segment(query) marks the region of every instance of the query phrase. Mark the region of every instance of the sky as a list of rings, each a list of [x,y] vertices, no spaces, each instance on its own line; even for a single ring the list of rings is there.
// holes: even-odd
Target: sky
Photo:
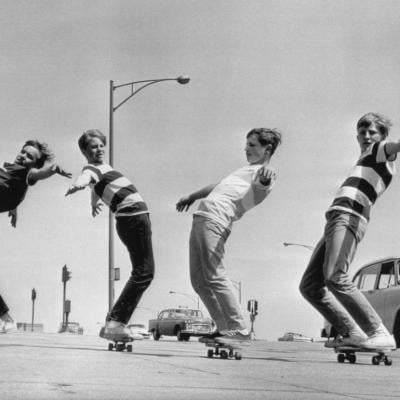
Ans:
[[[227,274],[242,287],[242,305],[248,322],[247,300],[258,299],[259,311],[254,326],[257,338],[275,340],[288,330],[318,337],[324,320],[301,296],[297,288],[311,254],[305,246],[283,246],[284,241],[314,246],[322,235],[325,213],[335,193],[359,155],[355,127],[357,120],[370,110],[385,114],[393,121],[392,138],[398,140],[400,123],[399,69],[400,5],[399,1],[349,0],[225,0],[149,0],[23,1],[3,0],[0,23],[2,124],[0,162],[12,162],[24,141],[33,138],[46,141],[56,154],[56,161],[76,177],[85,162],[76,142],[83,131],[95,127],[108,135],[110,79],[119,84],[140,80],[190,76],[190,83],[182,86],[173,81],[159,83],[142,90],[114,113],[114,166],[132,180],[151,210],[156,276],[135,313],[132,321],[145,324],[164,308],[183,306],[196,307],[196,297],[189,280],[188,245],[192,216],[197,204],[187,213],[176,213],[175,205],[179,198],[220,179],[246,163],[244,151],[246,133],[255,126],[281,129],[284,142],[271,160],[279,178],[270,196],[236,223],[226,246]],[[57,175],[32,187],[19,209],[17,228],[12,228],[6,213],[0,214],[1,259],[0,290],[17,322],[31,322],[31,289],[36,288],[35,322],[44,324],[45,331],[56,332],[62,319],[62,267],[66,264],[73,275],[67,286],[67,298],[71,300],[70,321],[78,321],[88,333],[96,334],[104,321],[108,306],[108,211],[93,219],[91,215],[89,190],[64,198],[70,181]],[[364,263],[386,256],[399,256],[397,222],[400,217],[398,202],[400,184],[397,178],[373,209],[368,231],[350,268],[351,275]],[[115,266],[121,269],[121,280],[114,284],[117,296],[128,278],[131,268],[127,251],[115,237]],[[128,87],[115,92],[116,102],[130,94]]]

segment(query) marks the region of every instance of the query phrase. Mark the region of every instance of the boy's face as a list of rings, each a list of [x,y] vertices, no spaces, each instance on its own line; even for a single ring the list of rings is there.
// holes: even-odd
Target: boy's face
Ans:
[[[24,147],[23,147],[20,152],[17,156],[15,160],[16,164],[24,166],[30,169],[36,166],[38,161],[41,156],[41,154],[39,150],[32,146],[28,145]]]
[[[359,144],[362,152],[364,152],[371,144],[379,142],[383,140],[384,136],[380,132],[374,123],[370,123],[372,124],[368,127],[361,127],[358,129],[357,138]]]
[[[102,164],[104,161],[104,153],[105,155],[104,147],[105,147],[102,141],[98,138],[92,138],[89,142],[88,146],[87,147],[83,153],[87,159],[88,162],[94,164]]]
[[[247,161],[251,164],[262,164],[266,159],[267,154],[267,150],[266,147],[261,145],[258,139],[257,135],[251,135],[247,138],[245,150],[247,159]]]

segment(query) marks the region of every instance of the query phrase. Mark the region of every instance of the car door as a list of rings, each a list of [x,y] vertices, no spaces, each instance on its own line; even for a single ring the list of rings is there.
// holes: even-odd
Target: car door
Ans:
[[[377,288],[384,299],[384,316],[383,321],[385,325],[391,332],[393,331],[394,323],[398,310],[400,306],[400,289],[397,272],[398,268],[399,260],[392,260],[382,264],[380,275],[378,281]]]
[[[380,273],[381,267],[381,263],[377,263],[365,267],[360,270],[357,274],[354,279],[356,285],[360,289],[377,312],[382,319],[384,319],[385,309],[385,303],[384,296],[381,290],[377,290],[378,278]]]

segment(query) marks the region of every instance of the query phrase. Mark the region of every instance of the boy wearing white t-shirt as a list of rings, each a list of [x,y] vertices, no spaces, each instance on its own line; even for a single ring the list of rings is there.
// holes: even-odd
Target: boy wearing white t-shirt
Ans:
[[[242,167],[226,177],[217,184],[211,184],[179,200],[176,206],[178,212],[185,211],[198,199],[202,199],[197,210],[194,215],[190,239],[190,274],[192,286],[204,303],[216,325],[217,329],[211,336],[218,342],[241,341],[251,339],[239,304],[235,296],[231,280],[227,276],[224,263],[224,251],[225,243],[230,234],[233,222],[239,220],[245,212],[262,202],[271,191],[276,179],[276,175],[274,171],[269,165],[270,160],[281,140],[281,135],[276,129],[257,128],[248,132],[245,151],[249,165]]]

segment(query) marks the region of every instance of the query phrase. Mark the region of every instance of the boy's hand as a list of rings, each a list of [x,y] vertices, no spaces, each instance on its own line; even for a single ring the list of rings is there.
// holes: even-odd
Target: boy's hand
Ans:
[[[10,222],[12,226],[13,227],[15,228],[16,227],[17,219],[17,209],[15,209],[10,211],[9,211],[8,215],[11,219]]]
[[[184,197],[179,200],[176,205],[176,209],[178,212],[187,211],[192,204],[193,204],[195,200],[191,199],[190,195],[186,197]]]
[[[95,217],[98,215],[99,215],[102,210],[101,209],[103,205],[102,203],[97,203],[96,205],[92,205],[92,216]]]
[[[78,191],[83,189],[83,187],[75,186],[77,185],[72,185],[67,191],[65,195],[66,196],[70,195]]]
[[[52,168],[54,172],[58,174],[67,178],[71,178],[72,176],[72,174],[68,172],[63,169],[58,165],[55,164]]]
[[[257,172],[259,182],[263,185],[266,186],[272,185],[270,184],[276,181],[276,173],[274,169],[274,168],[268,166],[264,166]]]

